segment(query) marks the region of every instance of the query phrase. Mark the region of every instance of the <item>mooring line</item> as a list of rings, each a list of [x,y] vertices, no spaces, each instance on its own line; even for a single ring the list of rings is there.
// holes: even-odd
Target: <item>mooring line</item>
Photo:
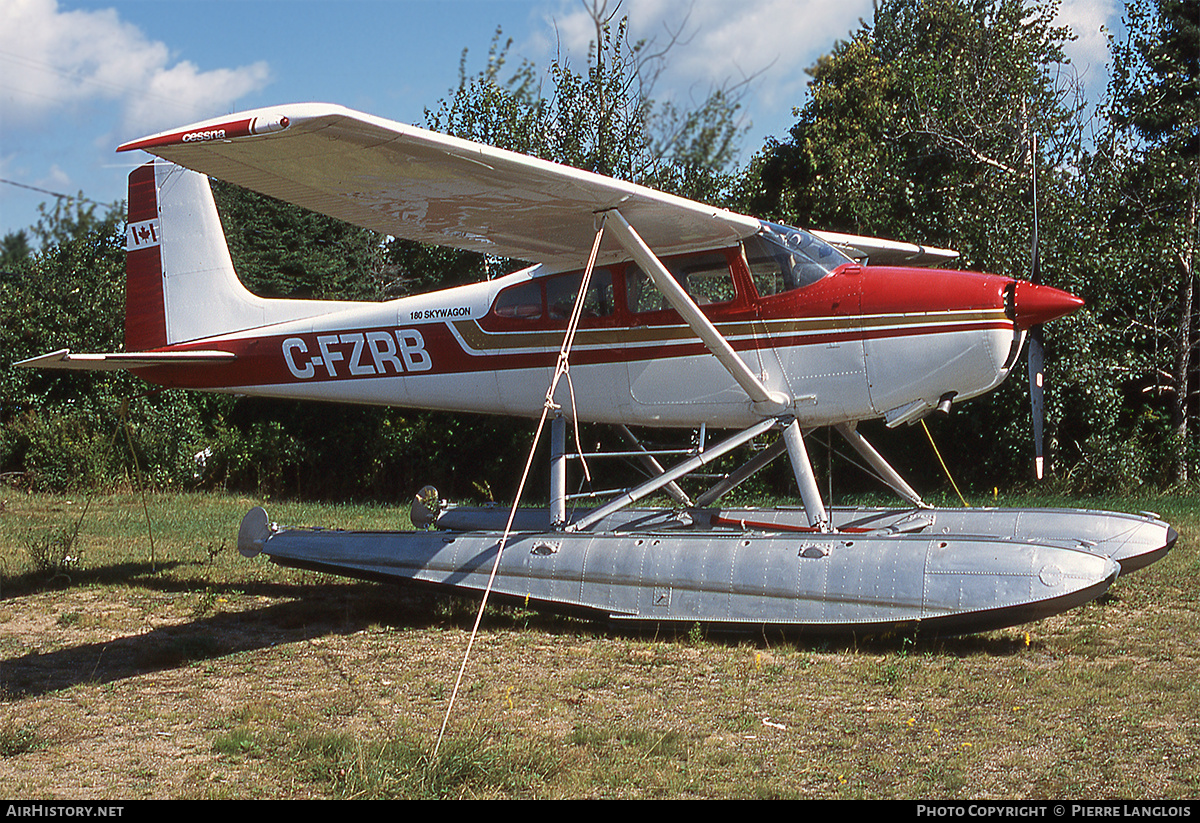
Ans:
[[[964,507],[970,508],[970,504],[965,499],[954,480],[932,437],[931,433],[924,419],[920,421],[924,430],[936,456],[952,486],[955,492],[958,496]]]
[[[497,546],[496,556],[481,601],[434,749],[432,760],[436,761],[452,710],[457,698],[469,659],[498,570],[502,554],[507,542],[548,414],[559,407],[553,399],[559,381],[569,370],[569,356],[582,311],[583,305],[603,235],[605,216],[602,214],[593,245],[559,355],[555,370],[548,388],[541,415],[504,530]]]

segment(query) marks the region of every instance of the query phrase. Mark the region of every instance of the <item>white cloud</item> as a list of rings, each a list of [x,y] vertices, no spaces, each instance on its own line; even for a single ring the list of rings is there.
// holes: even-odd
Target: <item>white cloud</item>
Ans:
[[[1085,85],[1090,95],[1094,98],[1105,91],[1109,75],[1108,31],[1120,21],[1120,10],[1114,0],[1064,0],[1059,7],[1055,23],[1069,26],[1077,39],[1065,45],[1065,51]]]
[[[179,123],[178,107],[172,107],[168,113],[163,113],[163,101],[179,101],[178,106],[185,101],[190,110],[183,119],[190,121],[232,110],[231,102],[247,93],[263,87],[269,78],[269,72],[265,63],[258,63],[237,69],[220,69],[201,72],[192,62],[185,61],[168,68],[155,71],[147,78],[144,90],[126,102],[126,123],[155,124],[154,129]]]
[[[792,107],[802,104],[809,78],[805,71],[872,14],[872,0],[843,0],[834,4],[824,0],[760,0],[751,4],[741,0],[639,0],[621,5],[616,15],[629,15],[632,40],[646,38],[661,47],[678,35],[655,93],[659,99],[674,97],[682,102],[702,100],[712,89],[751,80],[748,92],[754,98],[752,107],[766,122],[754,124],[771,132],[783,132],[791,122]],[[577,0],[562,0],[551,19],[563,48],[579,66],[596,34],[590,16]],[[615,3],[609,0],[610,12]]]
[[[123,131],[140,134],[228,110],[239,97],[263,87],[269,81],[269,68],[262,62],[233,69],[200,70],[189,61],[174,62],[166,44],[148,39],[136,26],[122,21],[114,9],[63,11],[55,0],[5,0],[0,5],[0,93],[6,126],[35,124],[66,111],[76,111],[97,103],[115,104],[121,114]]]
[[[618,15],[628,13],[633,37],[651,39],[662,45],[675,33],[680,38],[671,56],[671,74],[717,84],[761,73],[778,80],[794,74],[800,75],[839,38],[845,36],[872,12],[871,0],[845,0],[836,4],[821,0],[760,0],[754,4],[739,0],[640,0],[619,8]],[[582,56],[595,34],[588,13],[575,3],[562,6],[554,19],[563,42],[573,55]]]
[[[56,163],[51,165],[49,170],[45,177],[42,178],[37,182],[42,186],[58,190],[62,190],[70,186],[71,182],[71,178],[69,174]]]

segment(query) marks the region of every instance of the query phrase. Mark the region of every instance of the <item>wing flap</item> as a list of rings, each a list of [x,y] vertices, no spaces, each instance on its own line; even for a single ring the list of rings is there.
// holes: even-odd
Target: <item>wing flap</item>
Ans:
[[[210,120],[121,145],[119,151],[141,149],[197,171],[387,235],[533,262],[578,265],[587,253],[595,231],[595,213],[617,207],[660,256],[733,244],[760,229],[756,219],[589,172],[325,104],[295,104]],[[625,255],[618,243],[608,242],[601,250],[602,263]]]

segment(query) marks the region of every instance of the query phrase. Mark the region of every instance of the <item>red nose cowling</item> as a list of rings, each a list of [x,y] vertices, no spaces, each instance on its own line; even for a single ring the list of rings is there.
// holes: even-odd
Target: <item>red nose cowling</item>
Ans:
[[[1084,300],[1067,292],[1048,286],[1035,284],[1025,281],[1016,281],[1013,303],[1014,318],[1017,326],[1022,329],[1028,329],[1074,312],[1084,305]]]

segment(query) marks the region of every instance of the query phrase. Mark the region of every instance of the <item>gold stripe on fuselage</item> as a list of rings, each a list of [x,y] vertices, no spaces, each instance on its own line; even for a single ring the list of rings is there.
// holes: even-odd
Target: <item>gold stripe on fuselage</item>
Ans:
[[[952,330],[954,326],[983,323],[1012,323],[1001,309],[885,315],[805,318],[791,318],[782,320],[746,321],[716,324],[717,329],[732,343],[748,339],[765,339],[768,343],[775,338],[849,332],[876,332],[888,329],[905,330],[909,334],[920,333],[920,327],[930,326]],[[457,320],[450,324],[460,342],[469,354],[542,352],[557,349],[561,344],[564,331],[560,329],[520,331],[487,331],[475,320]],[[699,340],[691,328],[683,324],[580,329],[575,338],[575,348],[638,347],[684,343]]]

